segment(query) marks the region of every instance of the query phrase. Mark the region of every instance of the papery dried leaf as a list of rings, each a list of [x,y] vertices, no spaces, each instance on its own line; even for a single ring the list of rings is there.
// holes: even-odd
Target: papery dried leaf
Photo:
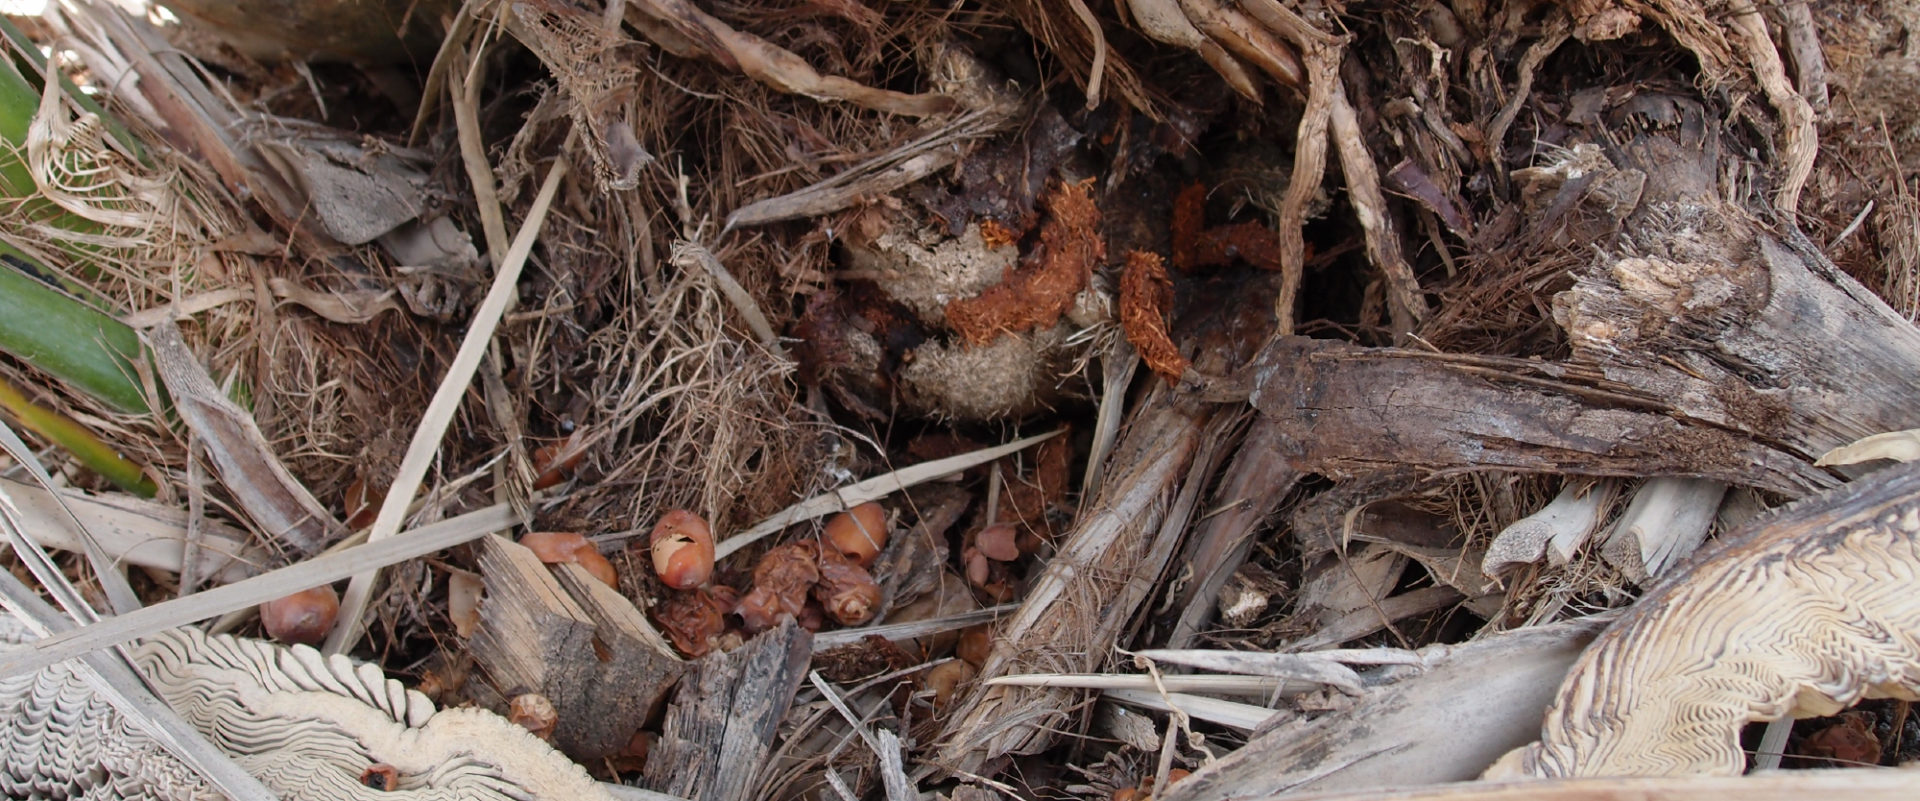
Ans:
[[[726,631],[725,614],[731,611],[734,604],[732,598],[714,594],[704,588],[686,592],[670,594],[653,608],[652,616],[677,649],[689,658],[698,658],[712,651],[714,640]]]
[[[174,323],[165,323],[147,332],[153,348],[155,365],[184,420],[199,438],[215,465],[220,479],[241,507],[270,538],[303,554],[314,554],[343,531],[343,527],[279,461],[251,415],[234,404],[217,386],[185,343]]]
[[[1798,749],[1799,754],[1833,763],[1834,767],[1849,766],[1878,765],[1885,747],[1874,734],[1870,713],[1853,712],[1842,715],[1839,722],[1809,734]]]

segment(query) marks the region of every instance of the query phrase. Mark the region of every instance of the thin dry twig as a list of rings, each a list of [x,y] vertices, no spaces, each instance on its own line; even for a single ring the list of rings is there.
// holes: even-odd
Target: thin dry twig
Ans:
[[[716,559],[722,559],[764,537],[792,525],[842,511],[865,502],[879,499],[922,483],[959,472],[1019,451],[1059,435],[1062,429],[1005,444],[895,470],[797,503],[716,545]]]
[[[384,539],[322,555],[235,583],[167,601],[38,640],[0,654],[0,680],[17,676],[101,649],[118,645],[161,631],[254,606],[286,595],[291,590],[319,586],[468,542],[515,522],[510,508],[502,503]]]

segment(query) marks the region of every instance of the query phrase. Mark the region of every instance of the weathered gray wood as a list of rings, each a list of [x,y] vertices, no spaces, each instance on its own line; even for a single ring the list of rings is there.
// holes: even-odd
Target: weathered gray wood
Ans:
[[[686,664],[632,602],[577,564],[555,565],[555,573],[561,584],[592,620],[596,629],[592,642],[595,662],[579,666],[587,674],[589,707],[576,716],[563,715],[554,735],[565,751],[579,759],[599,758],[620,752],[675,685]]]
[[[1222,801],[1295,792],[1346,790],[1470,780],[1513,746],[1534,738],[1557,684],[1599,627],[1595,622],[1580,621],[1511,632],[1461,646],[1438,646],[1421,650],[1430,662],[1425,671],[1371,691],[1345,713],[1286,724],[1254,737],[1247,745],[1172,787],[1166,801]]]
[[[574,594],[527,548],[502,537],[486,537],[479,560],[486,588],[479,625],[469,645],[475,659],[504,698],[531,691],[545,695],[558,713],[553,744],[576,759],[592,759],[622,750],[675,678],[680,667],[658,636],[626,599],[572,564],[560,566]]]
[[[661,737],[650,753],[642,784],[649,789],[694,801],[750,801],[759,798],[758,773],[770,754],[776,731],[805,675],[812,654],[811,635],[788,617],[777,627],[763,633],[733,651],[712,654],[692,664],[668,710]]]
[[[549,570],[530,550],[502,536],[483,537],[478,565],[485,581],[485,597],[480,606],[480,622],[469,645],[476,662],[507,697],[531,691],[545,694],[563,714],[570,699],[578,696],[578,688],[565,685],[566,673],[556,667],[593,660],[594,623],[584,610],[566,594]]]
[[[1366,348],[1335,342],[1287,336],[1268,347],[1257,362],[1252,403],[1281,427],[1280,448],[1297,470],[1341,477],[1410,465],[1429,470],[1498,469],[1615,476],[1686,475],[1714,478],[1797,496],[1835,482],[1792,454],[1722,429],[1684,422],[1663,397],[1614,386],[1579,368],[1519,359],[1455,356],[1392,348]]]
[[[1795,229],[1765,225],[1749,213],[1718,198],[1713,155],[1650,132],[1612,155],[1619,168],[1648,174],[1646,196],[1625,223],[1624,242],[1595,242],[1610,252],[1629,255],[1599,259],[1571,290],[1555,297],[1555,318],[1568,332],[1577,360],[1604,366],[1607,378],[1671,402],[1706,422],[1748,432],[1809,458],[1867,435],[1920,426],[1920,406],[1911,402],[1920,392],[1920,331],[1868,290],[1837,269]]]
[[[1020,610],[1002,626],[994,650],[979,674],[982,681],[1001,675],[1052,672],[1088,672],[1096,669],[1153,588],[1187,520],[1174,518],[1175,502],[1184,494],[1197,497],[1197,488],[1187,487],[1216,409],[1178,396],[1162,387],[1152,392],[1132,419],[1110,460],[1116,471],[1108,476],[1098,497],[1085,509],[1023,601]],[[948,711],[939,766],[986,775],[1008,755],[1043,751],[1084,701],[1085,691],[1041,687],[985,686],[958,699]]]
[[[1156,383],[1138,404],[1108,459],[1109,470],[1097,496],[1085,504],[1042,574],[1032,581],[1019,610],[996,633],[996,647],[979,674],[981,680],[1018,673],[1093,671],[1130,628],[1167,571],[1212,476],[1231,450],[1226,434],[1245,429],[1240,410],[1224,410],[1193,395]],[[969,693],[949,707],[936,764],[943,770],[987,775],[1010,754],[1034,754],[1048,747],[1064,722],[1080,712],[1086,693],[1058,688],[991,686]],[[1197,370],[1217,374],[1241,369],[1273,328],[1269,308],[1255,301],[1268,297],[1258,281],[1237,286],[1242,295],[1229,303],[1220,298],[1197,297],[1176,329],[1186,332]]]

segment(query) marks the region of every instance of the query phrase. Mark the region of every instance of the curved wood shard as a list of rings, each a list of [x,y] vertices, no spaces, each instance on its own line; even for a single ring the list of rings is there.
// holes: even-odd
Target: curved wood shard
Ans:
[[[133,659],[159,696],[283,799],[402,801],[431,798],[612,801],[582,769],[520,727],[481,709],[437,710],[426,697],[386,678],[377,667],[301,646],[289,649],[257,640],[207,636],[194,629],[174,629],[151,637],[131,649]],[[33,674],[0,680],[0,796],[15,798],[90,798],[111,801],[208,801],[222,797],[123,719],[64,664]],[[374,790],[358,781],[368,764],[390,764],[398,771],[395,791]],[[0,613],[0,645],[24,641],[30,635],[14,618]]]
[[[1520,773],[1546,777],[1715,774],[1736,776],[1745,766],[1738,732],[1749,721],[1829,715],[1864,697],[1920,698],[1912,691],[1920,682],[1920,594],[1913,591],[1920,574],[1920,465],[1899,465],[1796,505],[1704,550],[1696,560],[1648,593],[1582,655],[1545,720],[1541,742],[1508,754],[1488,775]]]

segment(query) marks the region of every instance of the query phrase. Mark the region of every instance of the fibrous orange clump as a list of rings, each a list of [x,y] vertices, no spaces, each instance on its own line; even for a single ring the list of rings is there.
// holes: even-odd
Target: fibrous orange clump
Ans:
[[[1161,259],[1156,253],[1133,251],[1127,255],[1127,263],[1120,282],[1119,316],[1128,341],[1134,345],[1149,368],[1170,382],[1177,381],[1190,364],[1173,343],[1168,332],[1166,322],[1169,308],[1172,304],[1172,285]]]
[[[1004,332],[1022,332],[1053,325],[1073,304],[1075,296],[1085,288],[1096,267],[1105,259],[1105,245],[1098,229],[1101,215],[1090,194],[1091,179],[1076,183],[1056,182],[1045,200],[1051,217],[1041,226],[1040,241],[1018,269],[1007,274],[1000,283],[973,297],[951,301],[945,308],[946,319],[968,344],[985,345]]]
[[[979,224],[979,229],[982,240],[989,249],[998,248],[1015,244],[1019,237],[1018,233],[1009,228],[1005,225],[993,219],[984,219]]]
[[[1206,191],[1203,185],[1196,183],[1184,188],[1174,201],[1170,228],[1173,267],[1184,272],[1207,266],[1222,266],[1238,260],[1261,269],[1280,270],[1280,246],[1276,233],[1266,225],[1255,222],[1245,222],[1210,228],[1204,226],[1204,207]]]
[[[1176,196],[1171,213],[1170,232],[1173,266],[1179,270],[1188,271],[1197,266],[1196,253],[1201,235],[1204,229],[1204,206],[1206,190],[1203,184],[1195,183],[1186,187]]]

